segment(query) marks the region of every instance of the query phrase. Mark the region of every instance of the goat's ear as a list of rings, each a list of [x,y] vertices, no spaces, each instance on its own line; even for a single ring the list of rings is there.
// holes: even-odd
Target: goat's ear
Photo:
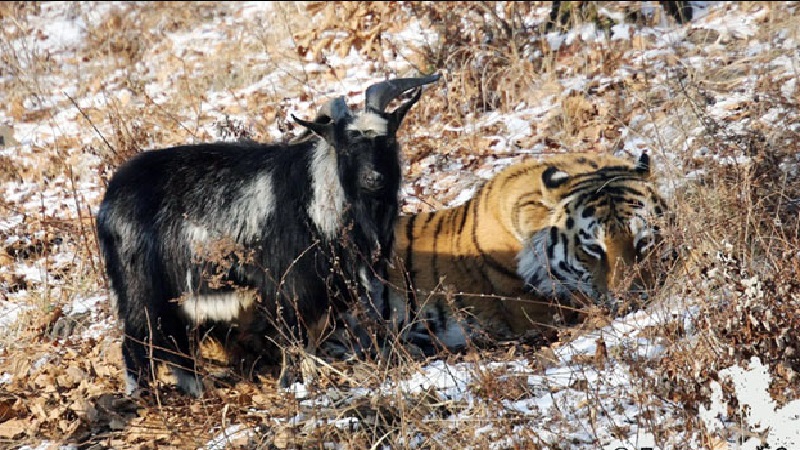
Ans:
[[[334,125],[332,121],[307,121],[292,115],[293,120],[300,125],[305,127],[324,139],[329,142],[333,142],[334,134]]]
[[[393,111],[390,115],[390,120],[395,130],[398,129],[403,120],[405,116],[412,106],[420,100],[422,92],[422,87],[416,89],[416,93],[406,102],[402,104]]]

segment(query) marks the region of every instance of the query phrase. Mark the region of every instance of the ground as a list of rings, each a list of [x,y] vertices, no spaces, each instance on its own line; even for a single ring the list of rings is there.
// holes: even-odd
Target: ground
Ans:
[[[800,254],[797,235],[800,211],[798,89],[800,10],[796,2],[693,2],[692,20],[679,25],[654,2],[591,2],[562,26],[547,26],[551,2],[43,2],[5,2],[0,5],[0,425],[0,448],[605,448],[797,448],[800,444],[798,413]],[[435,209],[466,201],[480,182],[516,160],[563,152],[592,151],[635,156],[646,150],[653,158],[663,191],[678,214],[670,238],[687,250],[687,258],[643,309],[617,318],[600,315],[583,326],[560,330],[560,342],[539,350],[520,343],[426,360],[399,353],[401,363],[331,364],[313,384],[279,391],[271,380],[215,389],[201,399],[190,399],[165,386],[150,400],[124,396],[119,329],[111,311],[94,229],[94,216],[108,180],[120,163],[140,151],[183,143],[248,138],[264,141],[288,139],[300,133],[290,116],[311,117],[324,100],[343,94],[350,105],[362,105],[364,87],[381,79],[435,72],[443,74],[442,82],[427,88],[398,133],[404,150],[403,214]]]

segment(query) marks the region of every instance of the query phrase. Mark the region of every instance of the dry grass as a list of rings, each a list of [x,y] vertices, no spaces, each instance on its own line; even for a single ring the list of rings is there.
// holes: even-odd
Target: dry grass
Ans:
[[[718,16],[745,10],[754,21],[753,35],[721,36],[718,29],[686,26],[692,46],[657,47],[655,34],[634,32],[629,40],[575,39],[556,48],[542,29],[550,2],[469,3],[374,3],[316,2],[280,3],[267,18],[218,2],[71,5],[62,19],[85,23],[85,43],[66,53],[36,45],[51,4],[5,2],[0,7],[0,89],[5,121],[21,132],[21,144],[0,156],[0,178],[7,198],[0,199],[0,217],[16,218],[0,230],[0,298],[20,314],[0,334],[0,362],[11,380],[0,385],[0,448],[46,441],[77,444],[82,448],[201,448],[229,424],[241,424],[252,433],[229,436],[226,448],[374,448],[391,443],[397,448],[488,448],[566,448],[586,442],[553,443],[552,435],[531,425],[531,416],[507,409],[507,403],[566,389],[553,380],[529,381],[558,365],[556,352],[569,347],[572,338],[594,332],[603,317],[562,333],[563,342],[541,351],[522,344],[440,357],[470,373],[471,401],[430,388],[409,390],[393,384],[380,395],[354,395],[354,388],[374,389],[415,375],[426,363],[398,344],[390,361],[330,362],[304,397],[276,391],[272,380],[218,387],[201,400],[186,399],[165,386],[157,403],[124,399],[118,333],[109,310],[91,215],[114,168],[137,151],[179,143],[246,136],[259,140],[285,139],[297,131],[287,118],[292,107],[307,115],[332,93],[358,88],[368,80],[351,80],[348,64],[337,56],[360,55],[374,78],[436,70],[446,74],[443,85],[427,91],[400,131],[407,159],[405,212],[444,207],[493,168],[496,161],[555,151],[632,151],[648,146],[674,203],[677,220],[668,235],[687,250],[686,263],[672,270],[665,285],[652,295],[647,309],[672,319],[643,332],[665,350],[650,360],[606,335],[607,348],[585,358],[571,388],[587,395],[543,413],[550,428],[568,437],[577,425],[594,437],[607,431],[601,417],[635,403],[641,426],[665,441],[678,434],[706,445],[749,432],[731,427],[725,436],[706,435],[696,413],[721,369],[757,356],[770,365],[771,394],[780,405],[798,398],[800,270],[797,95],[786,95],[784,87],[798,76],[773,61],[791,56],[800,26],[793,4],[731,3],[712,10]],[[619,404],[610,404],[586,381],[616,365],[630,367],[632,393],[618,393]],[[400,32],[411,22],[438,32],[439,41],[424,37],[412,43]],[[530,125],[530,132],[517,133],[491,114],[509,113]],[[182,42],[183,34],[218,23],[213,39]],[[593,12],[574,25],[607,21],[609,16]],[[625,436],[631,425],[619,422],[611,435]],[[632,7],[609,1],[607,10],[625,12]],[[640,18],[642,27],[658,25],[658,16]],[[525,372],[508,368],[527,358]],[[101,301],[84,312],[75,305]],[[307,401],[325,394],[327,403]],[[742,415],[732,406],[731,421]],[[451,176],[457,165],[461,178]]]

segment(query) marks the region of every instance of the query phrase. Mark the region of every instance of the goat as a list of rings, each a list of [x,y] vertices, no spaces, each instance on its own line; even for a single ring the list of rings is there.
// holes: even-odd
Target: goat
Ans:
[[[359,300],[381,303],[378,279],[385,279],[398,215],[401,177],[400,150],[396,134],[408,110],[420,99],[422,87],[439,79],[438,73],[427,77],[388,80],[370,86],[365,93],[365,111],[352,113],[342,96],[328,102],[311,122],[292,116],[295,122],[314,133],[309,139],[288,143],[223,142],[180,146],[143,152],[121,165],[109,182],[97,216],[98,237],[112,293],[112,305],[124,330],[122,346],[128,395],[156,378],[156,363],[171,368],[180,390],[196,396],[202,395],[203,384],[194,366],[199,340],[210,334],[241,360],[240,372],[282,364],[284,374],[287,364],[281,349],[294,340],[312,341],[330,313],[347,309]],[[417,87],[415,95],[390,113],[384,111],[392,100]]]

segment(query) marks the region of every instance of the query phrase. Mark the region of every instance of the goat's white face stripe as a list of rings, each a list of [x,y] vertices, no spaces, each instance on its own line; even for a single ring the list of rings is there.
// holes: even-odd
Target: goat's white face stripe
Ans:
[[[241,309],[249,307],[255,301],[255,294],[250,291],[238,291],[236,292],[230,292],[210,294],[188,294],[182,301],[181,305],[183,310],[190,319],[196,323],[201,323],[208,320],[214,320],[230,322],[238,318]]]
[[[379,135],[384,136],[388,134],[388,121],[377,114],[373,113],[365,113],[354,118],[353,122],[348,125],[347,129],[359,131],[365,134]]]
[[[338,174],[336,150],[324,141],[321,142],[315,147],[310,169],[312,180],[313,197],[308,212],[312,220],[325,237],[332,239],[336,237],[338,231],[341,226],[345,205],[345,195]]]

